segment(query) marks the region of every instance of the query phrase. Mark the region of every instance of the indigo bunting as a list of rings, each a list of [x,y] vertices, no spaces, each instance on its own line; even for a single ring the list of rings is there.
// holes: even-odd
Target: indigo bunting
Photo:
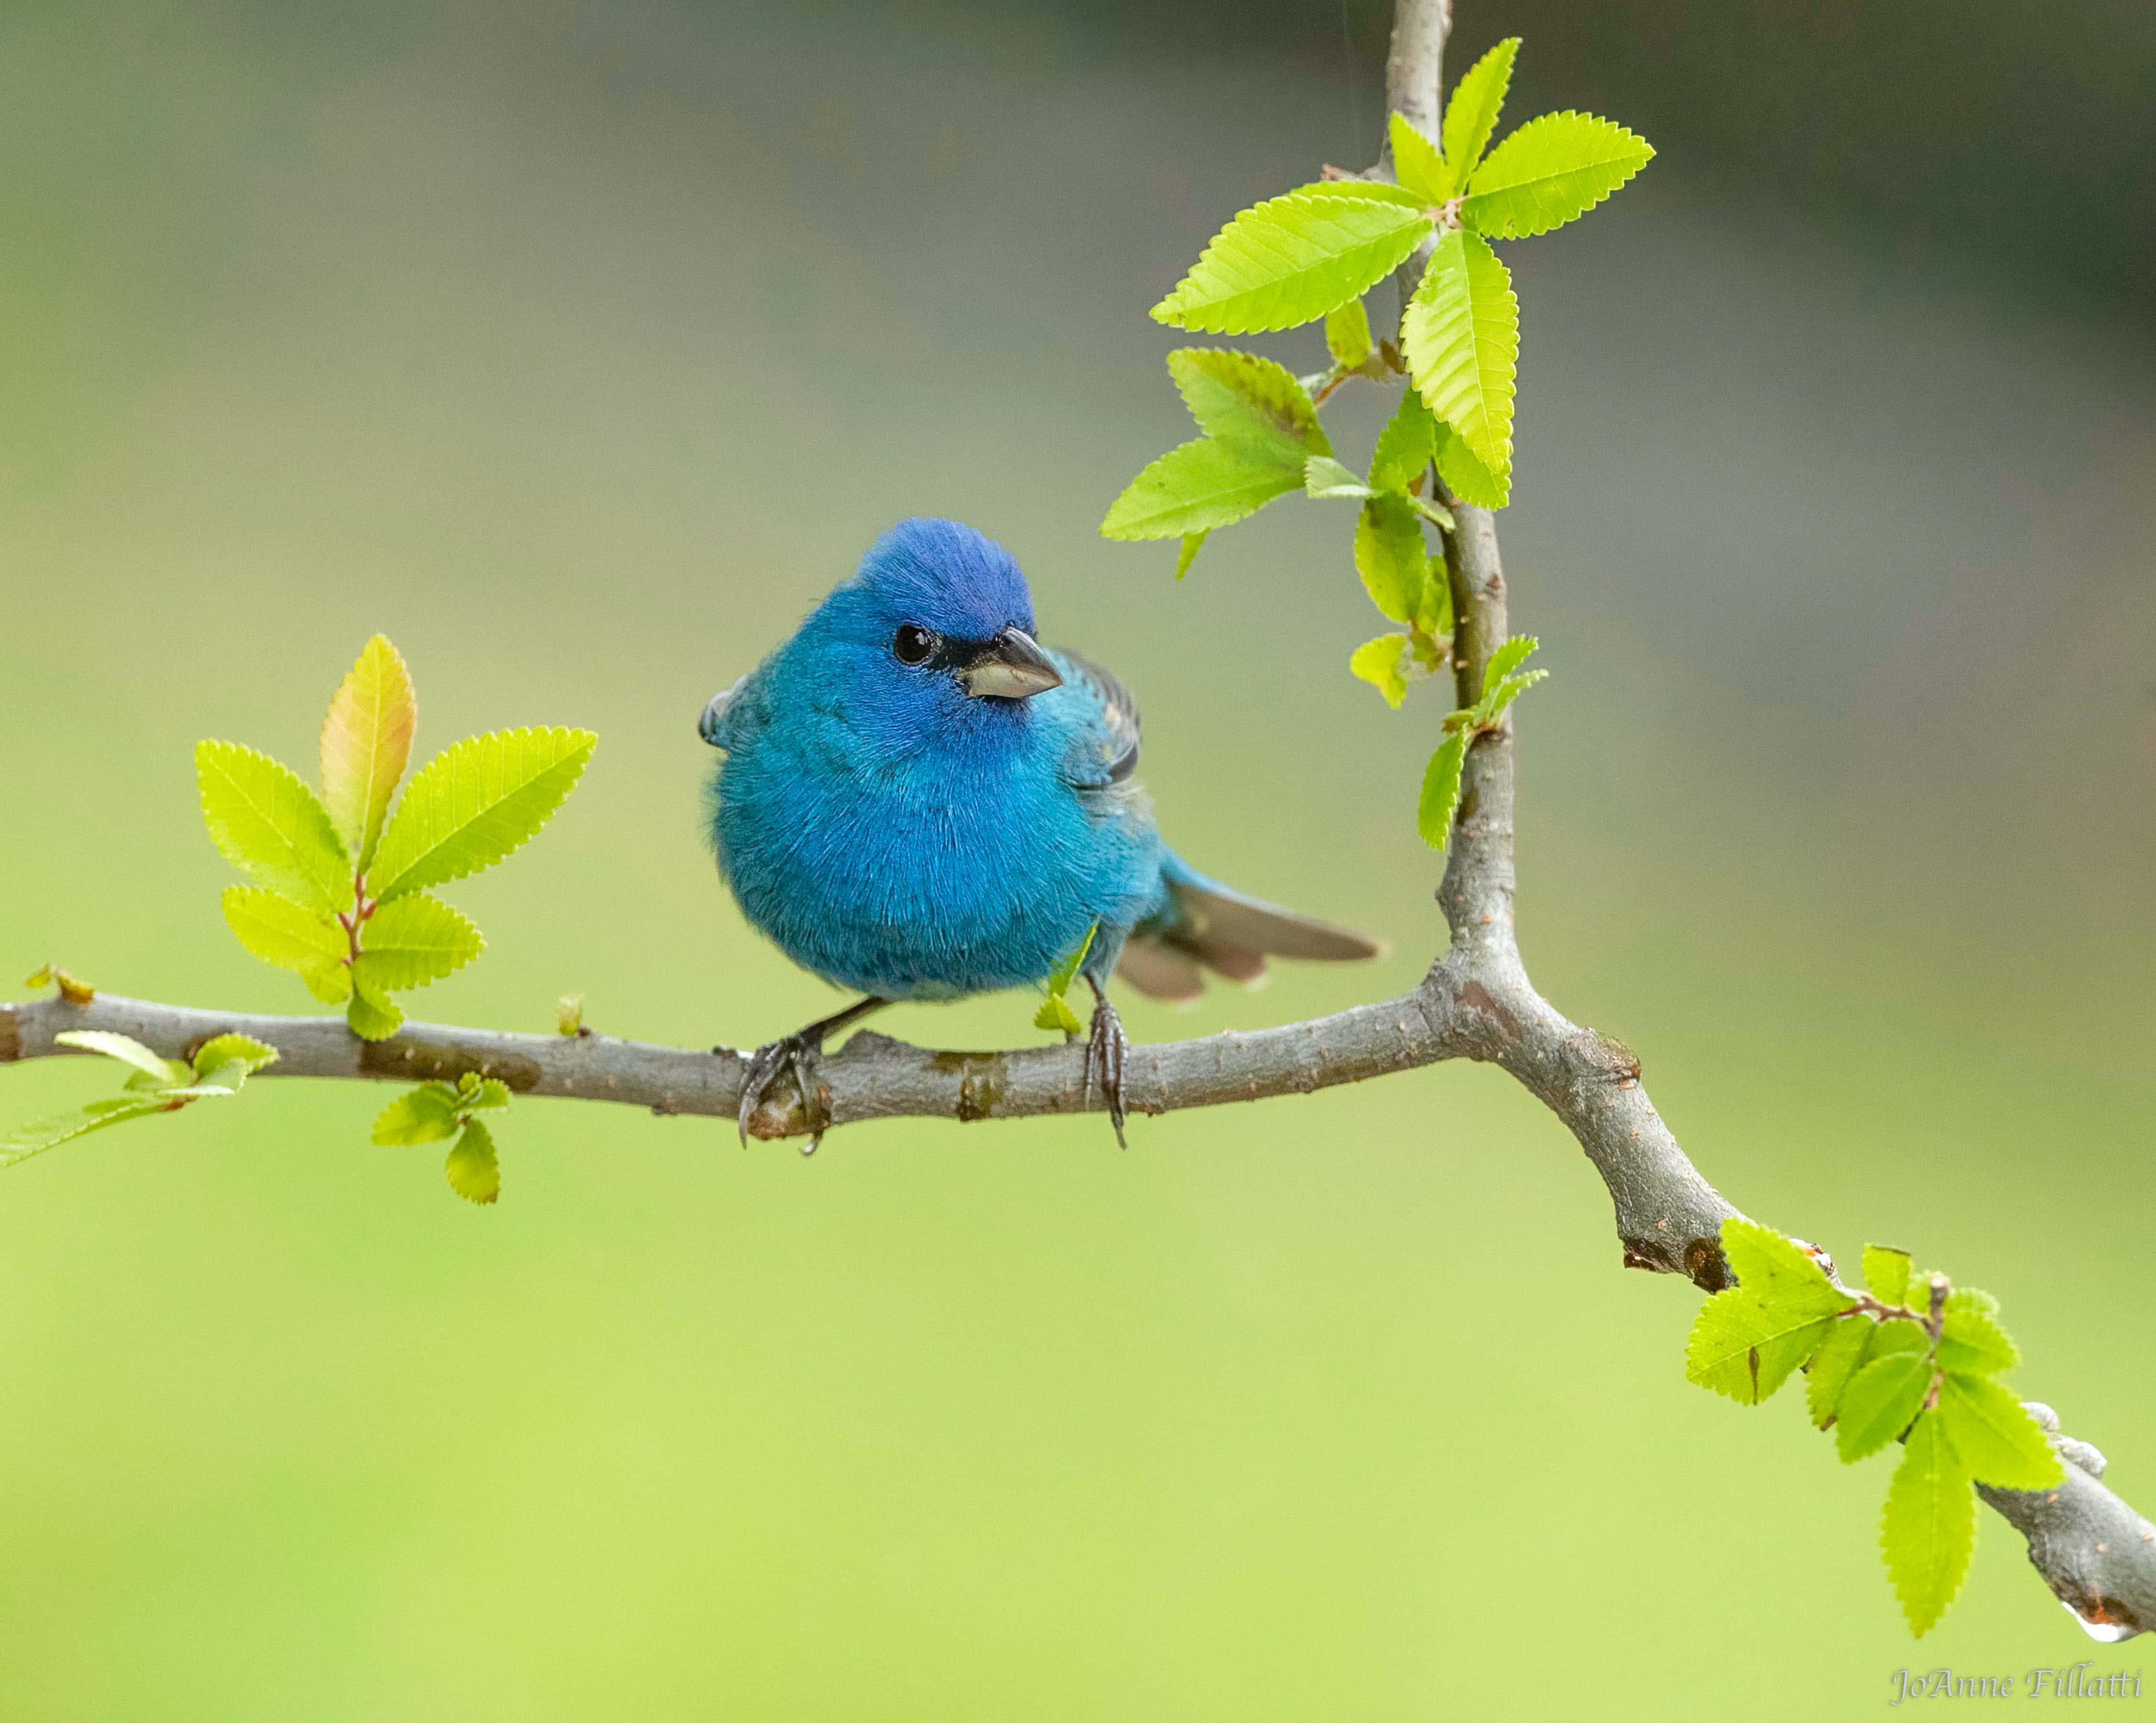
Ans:
[[[1038,645],[1029,585],[1011,554],[972,528],[946,519],[910,518],[886,533],[784,645],[704,708],[699,734],[726,755],[710,780],[710,829],[721,872],[748,918],[798,965],[864,998],[758,1051],[747,1072],[738,1113],[741,1132],[778,1075],[789,1072],[814,1122],[813,1069],[825,1037],[894,1000],[941,1000],[1041,983],[1091,936],[1081,970],[1096,999],[1087,1041],[1084,1094],[1099,1083],[1119,1142],[1123,1139],[1123,1067],[1128,1043],[1106,987],[1111,970],[1150,996],[1184,1000],[1203,991],[1202,967],[1248,984],[1262,975],[1266,955],[1339,961],[1378,955],[1376,941],[1251,898],[1197,873],[1163,843],[1149,799],[1137,780],[1140,713],[1124,685],[1083,657]]]

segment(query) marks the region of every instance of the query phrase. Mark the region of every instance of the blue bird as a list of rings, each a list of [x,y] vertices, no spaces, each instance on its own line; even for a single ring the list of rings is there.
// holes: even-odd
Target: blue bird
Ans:
[[[1079,656],[1039,646],[1028,583],[1009,552],[968,527],[943,519],[910,518],[886,533],[784,645],[705,707],[698,733],[726,755],[710,780],[710,829],[721,872],[749,919],[799,966],[864,998],[758,1051],[747,1073],[738,1114],[742,1134],[771,1083],[788,1072],[814,1121],[813,1068],[826,1037],[894,1000],[941,1000],[1040,984],[1092,934],[1081,970],[1096,998],[1084,1068],[1086,1098],[1099,1083],[1120,1143],[1123,1138],[1123,1068],[1128,1042],[1105,988],[1111,970],[1154,998],[1187,1000],[1203,991],[1202,966],[1247,984],[1262,975],[1266,955],[1347,961],[1379,954],[1376,941],[1246,897],[1194,871],[1163,843],[1149,799],[1137,780],[1140,713],[1123,685]]]

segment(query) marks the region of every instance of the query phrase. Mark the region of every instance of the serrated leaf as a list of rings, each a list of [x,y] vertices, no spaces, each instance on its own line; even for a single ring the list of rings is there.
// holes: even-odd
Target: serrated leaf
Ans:
[[[370,893],[382,902],[475,872],[506,858],[540,831],[574,788],[596,745],[597,737],[588,731],[557,727],[509,730],[465,738],[430,761],[407,787],[380,844],[369,879]]]
[[[1510,473],[1518,327],[1517,302],[1506,268],[1481,234],[1455,229],[1441,236],[1403,321],[1403,343],[1416,387],[1434,415],[1457,431],[1477,460],[1493,475]]]
[[[1179,548],[1174,578],[1179,581],[1185,576],[1209,533],[1209,529],[1183,534]]]
[[[1772,1395],[1823,1340],[1829,1323],[1851,1303],[1808,1253],[1788,1238],[1753,1222],[1732,1217],[1722,1227],[1722,1248],[1739,1283],[1707,1299],[1697,1314],[1686,1348],[1687,1379],[1743,1403],[1758,1403]]]
[[[1538,669],[1506,678],[1485,700],[1483,707],[1487,720],[1493,723],[1521,694],[1548,677],[1548,671]]]
[[[1373,604],[1389,619],[1405,624],[1414,622],[1430,578],[1430,560],[1423,532],[1414,513],[1396,492],[1366,501],[1358,517],[1353,543],[1354,563]]]
[[[1045,1031],[1059,1031],[1074,1036],[1081,1032],[1082,1026],[1081,1021],[1064,995],[1052,994],[1044,1000],[1033,1019],[1034,1026]]]
[[[1898,1438],[1922,1411],[1935,1372],[1929,1357],[1922,1352],[1899,1351],[1869,1360],[1851,1376],[1840,1398],[1836,1423],[1836,1447],[1840,1458],[1846,1463],[1865,1458]]]
[[[1398,188],[1348,180],[1308,186],[1244,210],[1218,234],[1176,289],[1150,311],[1156,321],[1206,332],[1233,334],[1285,329],[1315,320],[1362,294],[1403,263],[1434,226],[1430,218]]]
[[[1402,660],[1409,643],[1405,634],[1389,633],[1367,642],[1355,650],[1350,659],[1350,673],[1372,684],[1391,707],[1397,710],[1402,704],[1408,685]]]
[[[1426,769],[1418,805],[1418,831],[1427,846],[1441,852],[1445,850],[1459,798],[1466,749],[1472,737],[1464,731],[1450,733],[1433,754]]]
[[[1943,1369],[1965,1373],[1995,1374],[2015,1369],[2021,1360],[2016,1346],[1993,1318],[1996,1303],[1975,1288],[1960,1288],[1949,1294],[1943,1311],[1938,1357]]]
[[[1104,537],[1125,540],[1190,537],[1241,520],[1277,497],[1301,487],[1301,468],[1286,469],[1212,438],[1202,438],[1178,446],[1151,463],[1112,505],[1100,529]]]
[[[2051,1489],[2064,1481],[2060,1461],[2041,1429],[2012,1393],[1988,1376],[1948,1372],[1942,1386],[1937,1412],[1957,1454],[1974,1480],[1999,1488],[2028,1490]]]
[[[377,982],[373,972],[372,954],[363,953],[350,969],[353,990],[346,1004],[346,1021],[352,1031],[367,1041],[381,1041],[395,1034],[404,1021],[404,1013]]]
[[[1482,681],[1482,693],[1486,701],[1503,681],[1517,671],[1538,647],[1538,638],[1534,636],[1512,636],[1502,643],[1486,662]]]
[[[382,1146],[404,1146],[451,1138],[459,1128],[459,1099],[455,1090],[438,1082],[422,1084],[392,1102],[377,1115],[371,1131],[372,1142]]]
[[[1336,307],[1325,316],[1324,333],[1327,351],[1336,363],[1347,371],[1355,371],[1368,362],[1375,347],[1365,306],[1359,296]]]
[[[1439,424],[1432,458],[1447,491],[1461,501],[1489,509],[1504,508],[1509,501],[1509,470],[1495,474],[1478,460],[1461,437],[1449,426]]]
[[[1440,556],[1429,558],[1422,597],[1417,608],[1414,625],[1433,643],[1448,643],[1455,622],[1447,567]],[[1426,652],[1430,649],[1426,645],[1418,650]]]
[[[1443,204],[1450,195],[1450,175],[1436,145],[1397,111],[1389,116],[1393,172],[1402,189],[1409,193],[1425,208]]]
[[[237,1062],[249,1076],[277,1062],[280,1056],[276,1049],[253,1037],[236,1032],[228,1032],[212,1037],[197,1050],[192,1061],[192,1070],[198,1079],[211,1080],[207,1074],[228,1063]]]
[[[1862,1251],[1861,1265],[1866,1283],[1872,1296],[1881,1303],[1892,1305],[1907,1305],[1912,1268],[1911,1253],[1897,1248],[1866,1244]]]
[[[203,741],[196,749],[198,788],[206,825],[213,842],[228,860],[260,883],[327,913],[351,903],[353,870],[326,812],[304,781],[278,761],[236,743]]]
[[[1330,454],[1330,445],[1307,390],[1286,368],[1261,356],[1226,349],[1192,347],[1173,351],[1167,360],[1172,376],[1194,420],[1208,435],[1301,476],[1306,455]]]
[[[475,925],[452,907],[424,893],[415,893],[383,903],[362,928],[363,956],[375,985],[384,990],[403,990],[443,979],[480,954],[485,942]]]
[[[1445,198],[1455,197],[1468,183],[1484,152],[1500,116],[1522,39],[1510,37],[1496,44],[1458,82],[1443,118],[1441,142],[1448,171],[1443,189]]]
[[[1439,428],[1419,393],[1411,386],[1403,392],[1402,399],[1379,436],[1371,461],[1369,482],[1374,490],[1404,491],[1429,468],[1434,455]]]
[[[1071,1035],[1080,1031],[1080,1021],[1065,997],[1099,933],[1099,923],[1094,923],[1080,944],[1057,963],[1045,982],[1047,995],[1034,1019],[1034,1026],[1045,1030],[1060,1030]]]
[[[1539,116],[1521,126],[1489,154],[1472,176],[1460,212],[1462,222],[1493,239],[1532,237],[1563,225],[1598,204],[1640,171],[1655,152],[1644,139],[1609,121],[1572,111]]]
[[[459,1079],[458,1098],[459,1108],[467,1112],[506,1110],[511,1104],[513,1094],[506,1083],[497,1078],[477,1078],[475,1073],[467,1072]]]
[[[1823,1429],[1834,1421],[1844,1388],[1862,1361],[1872,1332],[1877,1324],[1867,1316],[1841,1318],[1834,1321],[1808,1364],[1805,1389],[1808,1412],[1814,1427]]]
[[[1974,1541],[1974,1496],[1967,1474],[1935,1413],[1925,1413],[1913,1427],[1885,1501],[1881,1542],[1887,1571],[1912,1630],[1920,1637],[1938,1621],[1965,1578]]]
[[[134,1038],[114,1031],[87,1030],[60,1031],[53,1036],[54,1042],[101,1055],[129,1066],[162,1085],[168,1085],[187,1080],[192,1073],[186,1065],[167,1060]]]
[[[409,674],[400,656],[385,636],[372,636],[333,697],[324,722],[320,746],[323,799],[333,825],[359,870],[364,872],[372,860],[396,787],[406,770],[416,725],[416,704]]]
[[[341,1003],[350,994],[350,978],[343,961],[349,953],[349,938],[334,919],[267,888],[231,887],[223,893],[223,908],[228,923],[244,949],[264,961],[298,973],[317,998],[331,1004]]]
[[[51,1148],[98,1129],[172,1108],[171,1099],[161,1096],[155,1098],[121,1097],[92,1103],[86,1106],[18,1127],[0,1140],[0,1169],[8,1168]]]
[[[1330,456],[1312,455],[1305,464],[1304,483],[1306,495],[1314,499],[1370,498],[1377,493],[1350,469]]]
[[[459,1196],[477,1205],[495,1203],[501,1191],[501,1180],[495,1146],[490,1131],[482,1122],[475,1119],[467,1121],[447,1158],[444,1168],[450,1187]]]

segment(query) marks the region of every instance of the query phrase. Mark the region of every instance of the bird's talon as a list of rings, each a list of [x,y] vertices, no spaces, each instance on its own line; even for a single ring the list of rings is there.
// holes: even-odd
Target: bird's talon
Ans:
[[[1083,1102],[1090,1108],[1096,1067],[1099,1072],[1101,1089],[1120,1149],[1127,1147],[1125,1134],[1124,1080],[1129,1042],[1114,1008],[1096,982],[1096,1002],[1087,1042],[1081,1092]]]

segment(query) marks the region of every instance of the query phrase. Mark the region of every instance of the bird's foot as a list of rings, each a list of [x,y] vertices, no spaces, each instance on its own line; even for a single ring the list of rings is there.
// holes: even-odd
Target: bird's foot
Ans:
[[[1095,982],[1096,1001],[1086,1046],[1082,1093],[1083,1100],[1090,1106],[1096,1078],[1120,1147],[1127,1148],[1125,1134],[1124,1077],[1130,1042],[1114,1007]]]
[[[811,1132],[803,1154],[814,1154],[830,1122],[816,1078],[824,1036],[821,1025],[816,1025],[763,1046],[752,1055],[744,1076],[737,1122],[742,1146],[747,1147],[750,1121],[782,1074],[790,1076]]]

